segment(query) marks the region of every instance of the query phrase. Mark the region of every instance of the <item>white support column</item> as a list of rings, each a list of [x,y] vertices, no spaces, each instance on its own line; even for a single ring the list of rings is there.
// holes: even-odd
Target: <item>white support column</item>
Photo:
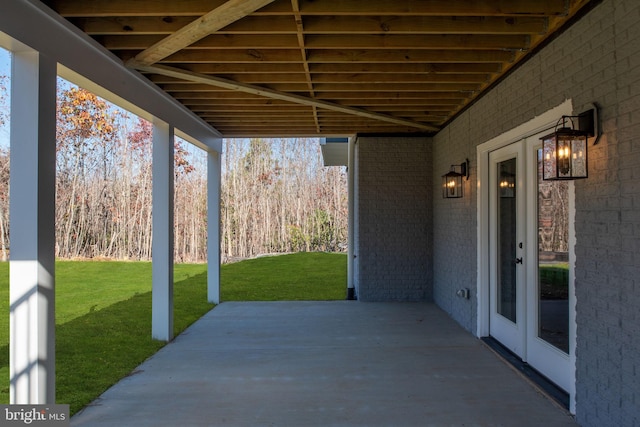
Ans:
[[[173,337],[173,271],[174,249],[174,127],[162,122],[156,122],[153,126],[153,197],[152,206],[153,210],[152,277],[152,337],[157,340],[170,341]]]
[[[11,158],[10,217],[11,248],[10,261],[10,404],[55,404],[55,216],[56,102],[56,62],[36,52],[25,52],[14,52],[11,88],[11,109],[10,154]]]
[[[220,211],[221,189],[221,154],[214,151],[208,151],[208,181],[207,194],[208,218],[208,301],[216,304],[220,304],[220,264],[221,260],[220,241]]]
[[[348,252],[347,269],[348,273],[347,278],[347,299],[352,300],[356,298],[355,291],[354,268],[355,246],[355,236],[354,229],[355,225],[354,216],[355,211],[354,206],[355,189],[354,185],[355,173],[355,138],[350,138],[348,144],[348,183]]]

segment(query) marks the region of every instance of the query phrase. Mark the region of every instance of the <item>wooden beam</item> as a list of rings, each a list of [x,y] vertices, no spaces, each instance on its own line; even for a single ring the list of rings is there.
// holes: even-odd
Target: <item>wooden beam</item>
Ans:
[[[206,14],[135,56],[132,62],[142,65],[151,65],[184,48],[212,33],[244,17],[274,1],[275,0],[229,0],[215,9]]]
[[[280,106],[269,106],[259,105],[249,106],[227,105],[216,105],[204,106],[197,105],[192,107],[194,112],[199,112],[203,111],[210,112],[231,112],[240,114],[247,112],[263,112],[272,110],[277,111],[287,111],[294,113],[301,109],[300,105],[291,104],[288,106],[278,105]],[[305,108],[311,108],[310,106]]]
[[[485,83],[490,81],[489,75],[485,74],[384,74],[322,74],[313,76],[313,83],[375,84],[388,83]],[[305,74],[248,74],[228,75],[220,76],[234,81],[251,84],[302,83],[308,82]],[[205,87],[191,83],[165,81],[155,76],[152,80],[157,84],[164,84],[163,90],[170,92],[181,91],[197,91],[201,90],[210,91],[210,84]]]
[[[305,30],[306,34],[458,34],[544,34],[548,29],[549,18],[543,17],[528,17],[454,16],[392,16],[304,16]],[[295,34],[295,22],[291,16],[259,16],[251,15],[222,29],[217,33],[226,34]]]
[[[303,20],[299,12],[299,0],[291,0],[291,7],[294,14],[294,19],[296,23],[297,31],[297,44],[300,50],[300,54],[303,62],[304,74],[307,85],[309,90],[308,94],[311,98],[315,98],[313,83],[309,65],[307,59],[307,55],[305,43],[305,37],[303,24]],[[318,113],[317,106],[313,106],[313,114],[316,126],[319,132]]]
[[[305,30],[307,34],[452,34],[541,34],[547,31],[548,18],[540,17],[525,17],[457,16],[404,16],[400,17],[390,16],[334,16],[328,17],[322,16],[305,18]],[[247,24],[244,20],[225,28],[225,32],[242,31]],[[262,22],[254,22],[254,31],[260,24],[264,27],[268,26],[268,22],[261,23],[267,18],[257,18]],[[263,28],[264,32],[268,28]]]
[[[378,74],[327,74],[314,74],[314,83],[340,83],[363,84],[398,83],[427,83],[431,82],[438,83],[484,83],[489,81],[489,74],[386,74],[382,73]],[[278,75],[262,76],[263,82],[279,82],[274,78]],[[259,76],[255,76],[241,80],[246,81],[253,80],[257,82],[261,80]],[[273,77],[273,80],[269,80],[268,77]]]
[[[47,5],[65,18],[82,16],[93,17],[128,16],[157,16],[161,17],[172,16],[201,16],[217,8],[224,6],[226,0],[106,0],[46,0]],[[276,3],[261,12],[267,15],[280,14],[290,12],[286,4]]]
[[[148,16],[140,17],[111,16],[107,17],[99,17],[87,18],[83,17],[73,18],[68,18],[68,20],[89,35],[168,35],[182,28],[192,22],[197,16]]]
[[[102,34],[117,35],[150,35],[155,34],[168,35],[191,23],[198,16],[125,16],[87,17],[68,18],[71,22],[90,35]],[[226,27],[217,33],[232,34],[260,34],[264,33],[275,34],[296,34],[295,23],[290,15],[264,17],[249,16]]]
[[[383,114],[373,113],[366,110],[336,104],[328,102],[291,94],[270,89],[241,83],[226,79],[198,74],[171,67],[159,65],[153,66],[144,66],[138,65],[137,68],[143,71],[176,77],[200,83],[212,85],[242,92],[251,93],[272,99],[295,103],[297,104],[338,111],[357,116],[420,129],[427,131],[438,131],[437,127],[408,120],[405,120]]]
[[[316,86],[316,92],[344,92],[350,94],[351,97],[357,97],[357,94],[361,92],[368,93],[373,91],[386,94],[391,93],[396,97],[396,93],[422,93],[457,92],[467,97],[480,90],[484,86],[476,83],[417,83],[411,84],[395,83],[373,84],[368,85],[364,84],[324,83],[318,83]],[[194,94],[201,93],[210,95],[202,97],[215,99],[222,89],[211,86],[207,89],[206,85],[200,84],[194,82],[190,84],[193,86],[193,90],[185,89],[180,91],[181,93],[190,92]],[[270,84],[269,88],[276,91],[290,93],[309,93],[306,84]]]
[[[232,35],[215,34],[206,36],[184,48],[187,49],[221,49],[225,50],[240,49],[293,49],[298,47],[297,37],[292,34],[265,34],[260,36],[252,35]],[[164,39],[163,35],[157,34],[152,35],[130,34],[126,35],[121,34],[117,35],[112,35],[96,36],[96,40],[108,49],[113,50],[140,49],[146,49]],[[508,37],[518,37],[516,36],[505,36]]]
[[[470,94],[458,91],[444,92],[421,92],[417,91],[413,92],[387,92],[365,91],[363,92],[317,92],[318,98],[323,99],[408,99],[422,99],[426,100],[430,99],[449,100],[447,99],[456,100],[466,99]]]
[[[369,15],[373,14],[398,16],[409,15],[447,15],[490,16],[523,15],[546,16],[562,15],[568,12],[566,0],[496,0],[492,1],[460,0],[405,1],[401,2],[390,0],[369,0],[365,2],[358,0],[325,0],[321,1],[305,0],[300,2],[300,11],[302,15]],[[167,0],[163,1],[153,0],[47,0],[48,4],[62,16],[134,16],[138,15],[155,16],[201,16],[214,8],[224,5],[224,0],[195,0],[183,1]],[[291,12],[290,5],[285,2],[278,2],[259,13],[267,16]]]
[[[264,108],[278,107],[291,105],[298,106],[295,104],[291,104],[291,102],[277,99],[273,99],[267,98],[262,97],[257,99],[239,100],[217,99],[205,104],[203,103],[194,104],[191,102],[184,101],[185,105],[206,105],[229,106],[241,106],[245,107],[250,106],[260,106]]]
[[[309,111],[303,111],[294,113],[287,111],[267,111],[261,112],[257,111],[255,112],[247,112],[242,114],[242,118],[285,118],[291,120],[304,119],[312,117],[313,112]],[[198,114],[204,117],[204,116],[213,118],[238,120],[240,116],[238,113],[232,112],[210,112],[204,111]]]
[[[498,63],[512,62],[514,58],[514,51],[504,50],[477,50],[467,49],[451,50],[383,49],[315,49],[308,51],[308,60],[310,64],[319,63],[351,63],[356,62],[372,64],[377,63],[387,64],[392,63],[463,63]],[[302,63],[299,49],[257,49],[231,50],[209,49],[184,49],[165,58],[161,63],[206,63],[210,62],[219,63]],[[124,51],[124,55],[129,51]]]
[[[267,72],[268,73],[281,73],[304,72],[304,67],[302,63],[254,63],[250,64],[208,63],[204,63],[184,64],[183,68],[196,73],[205,74],[231,74]]]
[[[342,73],[356,73],[360,74],[369,73],[400,73],[421,74],[438,73],[442,74],[446,73],[461,74],[465,73],[480,74],[498,73],[502,71],[502,64],[498,62],[490,63],[430,63],[412,63],[408,64],[390,63],[339,63],[341,64],[330,63],[324,64],[320,63],[311,65],[311,73],[329,73],[333,74]],[[192,71],[198,71],[192,68],[199,67],[204,64],[195,64],[188,69]]]
[[[360,100],[356,101],[350,100],[350,102],[343,101],[335,102],[341,105],[343,104],[356,104],[360,107],[377,106],[400,106],[404,107],[415,106],[426,109],[430,109],[436,106],[441,106],[448,110],[453,106],[462,104],[462,100],[433,100],[411,99],[404,99],[400,100],[392,99],[369,99],[365,100]]]
[[[316,98],[325,100],[350,99],[416,99],[459,100],[465,99],[471,94],[462,92],[386,92],[364,91],[362,92],[316,92]],[[231,91],[212,87],[212,91],[208,92],[191,92],[187,91],[171,93],[172,97],[185,102],[189,102],[195,100],[209,100],[212,105],[218,100],[226,99],[231,100],[236,100],[257,99],[257,95],[235,92]]]
[[[388,34],[382,35],[351,35],[347,37],[343,35],[321,35],[309,34],[305,41],[307,49],[527,49],[530,44],[530,37],[526,35],[494,34],[443,34],[437,35],[433,34],[411,35]]]
[[[392,83],[388,83],[377,85],[360,85],[333,83],[320,83],[316,85],[316,92],[328,91],[329,92],[356,92],[360,91],[365,92],[373,91],[384,92],[449,92],[453,91],[464,92],[475,92],[481,89],[482,85],[474,83],[416,83],[412,84]],[[275,84],[271,86],[278,90],[289,89],[283,85]],[[288,92],[293,90],[285,90]]]
[[[365,15],[374,14],[400,16],[404,15],[483,16],[525,15],[538,16],[565,15],[568,11],[566,0],[521,0],[517,1],[509,0],[480,1],[474,0],[440,0],[400,2],[391,0],[369,0],[365,3],[360,0],[325,0],[321,1],[309,0],[300,0],[300,10],[303,15],[317,14],[322,15]]]
[[[311,50],[308,55],[309,62],[314,63],[377,62],[385,63],[394,62],[398,63],[429,62],[512,62],[514,58],[514,52],[502,50],[406,50],[402,49],[388,50],[368,50],[364,49],[360,50]]]
[[[134,1],[128,0],[47,0],[48,5],[61,15],[67,17],[83,16],[88,17],[125,16],[201,16],[216,8],[223,6],[226,0],[191,0],[187,1],[163,0],[138,0]]]
[[[357,34],[346,37],[342,35],[309,35],[303,37],[302,29],[298,37],[291,34],[265,34],[260,36],[235,34],[230,35],[218,34],[209,35],[189,45],[185,49],[218,49],[222,50],[245,49],[294,49],[300,46],[300,37],[304,40],[303,48],[308,49],[510,49],[527,50],[530,44],[530,35],[488,34],[398,35],[363,35]],[[129,35],[104,35],[95,38],[105,47],[111,50],[138,49],[146,49],[162,40],[164,35],[144,35],[133,34]]]
[[[448,115],[452,112],[450,106],[432,106],[418,105],[414,106],[400,105],[395,106],[393,105],[385,105],[383,106],[372,106],[368,107],[368,110],[389,114],[393,111],[393,114],[401,115],[401,112],[410,111],[415,111],[435,113]]]
[[[418,109],[448,111],[454,106],[463,104],[463,100],[424,100],[420,99],[406,100],[366,99],[368,100],[353,101],[347,102],[343,100],[319,100],[346,107],[356,104],[360,107],[394,107],[397,111],[397,107],[407,109]],[[208,103],[194,103],[189,100],[184,100],[184,104],[190,107],[191,110],[195,112],[208,111],[233,107],[241,108],[246,110],[253,107],[258,109],[278,111],[284,107],[287,110],[295,108],[291,107],[284,101],[276,101],[267,99],[257,100],[239,100],[215,99]]]
[[[343,73],[403,73],[414,74],[445,73],[462,74],[466,73],[479,74],[501,73],[503,64],[498,62],[474,63],[435,63],[411,63],[407,64],[391,63],[345,63],[337,64],[333,63],[321,64],[310,64],[310,72],[314,74],[328,73],[332,74]],[[218,63],[193,63],[184,65],[180,67],[194,73],[225,75],[231,74],[278,73],[304,73],[303,63],[246,63],[240,64]]]
[[[302,64],[299,48],[293,49],[262,49],[228,50],[206,49],[184,49],[169,56],[162,61],[162,63],[207,63],[211,62],[218,63],[294,63]]]
[[[546,33],[549,29],[548,18],[536,17],[464,17],[438,16],[434,17],[416,16],[390,17],[378,16],[313,16],[304,18],[305,34],[347,35],[345,34],[414,35],[463,34],[506,34],[521,35],[525,34],[538,35]],[[123,16],[93,18],[70,18],[71,22],[90,35],[166,35],[171,34],[193,21],[194,16],[137,16],[131,17]],[[295,35],[297,31],[295,21],[292,16],[258,16],[250,15],[219,30],[216,34],[233,35]]]

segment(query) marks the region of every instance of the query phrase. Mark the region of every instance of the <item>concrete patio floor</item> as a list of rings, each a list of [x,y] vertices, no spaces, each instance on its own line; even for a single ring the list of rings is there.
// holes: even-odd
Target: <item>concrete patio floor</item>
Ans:
[[[465,331],[435,305],[426,303],[368,303],[352,301],[328,302],[227,302],[219,305],[138,368],[135,373],[119,382],[70,420],[72,426],[443,426],[575,426],[573,419],[562,409],[539,392],[481,342]]]

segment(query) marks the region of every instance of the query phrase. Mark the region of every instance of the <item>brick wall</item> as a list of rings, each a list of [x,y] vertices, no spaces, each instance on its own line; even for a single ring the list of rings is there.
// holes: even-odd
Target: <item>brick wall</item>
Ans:
[[[575,114],[582,111],[592,102],[599,104],[604,134],[599,144],[589,148],[589,178],[575,182],[576,208],[575,224],[576,240],[575,280],[577,305],[576,418],[581,426],[640,426],[640,279],[640,3],[636,0],[605,0],[434,137],[433,180],[448,170],[450,163],[469,157],[472,165],[471,183],[475,182],[476,146],[517,126],[571,98]],[[474,184],[467,184],[472,197],[455,200],[434,199],[434,301],[471,332],[476,329],[476,197]],[[455,297],[455,290],[463,286],[471,287],[473,299],[465,300]]]
[[[586,49],[603,60],[592,61],[574,80],[578,99],[585,102],[591,97],[603,105],[602,118],[605,135],[600,144],[591,152],[589,179],[576,186],[576,281],[578,333],[577,366],[577,391],[578,421],[585,425],[640,425],[640,137],[640,1],[606,1],[584,20],[571,34]]]
[[[475,185],[477,174],[474,139],[468,133],[471,124],[471,115],[466,111],[458,119],[434,138],[434,164],[433,177],[436,189],[441,187],[441,176],[447,172],[452,164],[459,164],[466,159],[470,159],[470,179],[464,182],[464,197],[457,199],[443,199],[440,194],[436,194],[433,202],[434,216],[434,301],[464,327],[474,333],[477,311],[477,298],[475,290],[476,272],[476,204],[477,190]],[[466,288],[471,290],[469,299],[464,299],[457,296],[455,291]],[[447,149],[441,149],[444,140]]]
[[[358,159],[358,187],[356,203],[358,203],[358,242],[355,253],[358,264],[357,291],[359,301],[417,301],[432,300],[431,274],[432,268],[432,223],[431,202],[432,198],[431,165],[431,140],[424,138],[358,137],[356,147]]]

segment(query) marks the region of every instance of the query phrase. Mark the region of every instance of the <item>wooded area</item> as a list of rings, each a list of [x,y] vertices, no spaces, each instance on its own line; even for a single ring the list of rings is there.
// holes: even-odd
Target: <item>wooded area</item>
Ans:
[[[347,186],[344,168],[333,167],[327,168],[322,165],[319,142],[315,139],[284,139],[274,140],[252,139],[248,140],[226,140],[222,184],[222,253],[225,258],[246,257],[261,253],[307,251],[347,251]]]
[[[66,85],[58,85],[56,210],[56,257],[61,258],[92,258],[150,260],[152,245],[152,124],[114,107],[87,91]],[[222,261],[249,257],[264,253],[303,251],[346,251],[347,203],[346,175],[343,168],[327,168],[322,165],[318,139],[232,139],[224,141],[221,213]],[[205,153],[183,141],[175,140],[175,258],[177,262],[201,262],[206,260],[207,230],[207,177]],[[6,260],[10,254],[8,193],[9,189],[9,149],[0,147],[0,257]],[[0,98],[0,126],[9,119]],[[6,79],[0,81],[0,96],[6,100]]]

